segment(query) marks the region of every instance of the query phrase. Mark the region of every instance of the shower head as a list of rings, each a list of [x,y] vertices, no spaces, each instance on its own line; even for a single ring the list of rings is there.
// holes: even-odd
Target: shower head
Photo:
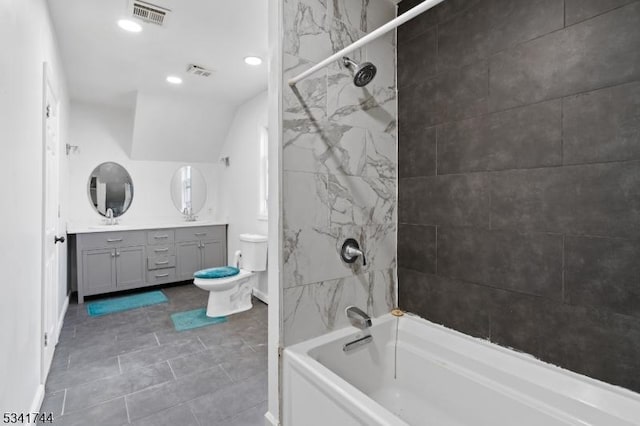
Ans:
[[[343,65],[348,68],[351,69],[354,75],[353,82],[357,87],[361,87],[365,86],[371,82],[375,76],[377,71],[376,66],[369,62],[358,64],[349,58],[347,57],[343,57]]]

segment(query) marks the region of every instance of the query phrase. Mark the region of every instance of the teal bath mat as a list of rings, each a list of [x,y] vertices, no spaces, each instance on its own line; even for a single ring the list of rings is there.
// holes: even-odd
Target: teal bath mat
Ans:
[[[151,305],[169,302],[168,299],[162,291],[157,290],[125,296],[91,302],[86,304],[87,313],[91,316],[100,316],[129,310]]]
[[[171,318],[177,331],[182,331],[189,330],[215,324],[227,322],[227,317],[210,317],[206,316],[206,308],[199,309],[171,314]]]

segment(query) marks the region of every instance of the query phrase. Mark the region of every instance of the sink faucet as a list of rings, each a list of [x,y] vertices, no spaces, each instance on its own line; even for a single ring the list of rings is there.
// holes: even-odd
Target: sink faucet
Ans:
[[[108,208],[106,212],[106,216],[105,223],[108,225],[113,225],[117,224],[117,220],[118,219],[114,218],[113,210],[110,208]]]
[[[185,221],[192,222],[197,220],[197,216],[193,213],[193,210],[189,207],[185,207],[182,212],[184,216],[185,220]]]
[[[366,330],[372,326],[371,318],[363,311],[361,309],[354,306],[348,306],[345,311],[347,317],[352,325],[362,330]],[[367,332],[362,336],[357,336],[355,340],[348,342],[343,345],[343,351],[348,352],[366,344],[371,342],[374,338]]]

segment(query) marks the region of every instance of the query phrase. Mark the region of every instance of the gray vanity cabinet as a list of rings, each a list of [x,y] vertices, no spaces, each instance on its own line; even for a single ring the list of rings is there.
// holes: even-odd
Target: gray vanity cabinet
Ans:
[[[115,249],[111,248],[105,249],[86,250],[82,252],[82,271],[80,273],[82,277],[82,283],[85,294],[93,294],[104,293],[114,291],[116,284],[116,276]]]
[[[192,278],[194,273],[202,268],[202,263],[201,241],[193,241],[191,242],[184,242],[176,243],[176,260],[177,258],[176,270],[177,278],[181,280],[186,280]]]
[[[83,303],[85,296],[174,282],[192,280],[194,272],[206,268],[226,265],[226,225],[209,226],[108,232],[80,233],[76,235],[75,242],[78,297],[79,303]]]
[[[226,228],[218,226],[216,227],[201,227],[187,228],[176,230],[176,246],[177,278],[181,280],[191,279],[194,272],[203,269],[226,265]]]
[[[129,247],[121,248],[116,250],[116,290],[122,290],[144,286],[146,281],[145,277],[146,273],[145,262],[146,258],[145,251],[145,246],[138,246],[134,247]]]

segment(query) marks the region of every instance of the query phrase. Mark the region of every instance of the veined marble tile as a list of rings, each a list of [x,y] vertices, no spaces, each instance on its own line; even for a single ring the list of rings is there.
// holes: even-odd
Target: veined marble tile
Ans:
[[[386,0],[331,0],[328,9],[328,15],[364,32],[369,32],[394,18],[396,14],[396,9],[394,4]]]
[[[329,174],[328,187],[331,225],[353,224],[358,225],[396,223],[396,207],[397,203],[396,192],[396,181],[392,179],[338,175]]]
[[[390,310],[397,306],[396,296],[397,278],[397,272],[395,268],[392,269],[370,272],[367,280],[358,280],[359,287],[357,291],[357,296],[358,300],[366,299],[366,309],[362,308],[372,316],[380,316],[390,312]],[[363,295],[360,295],[361,291]]]
[[[396,257],[397,249],[397,225],[393,222],[392,224],[372,225],[363,226],[363,237],[360,244],[364,247],[367,258],[367,265],[364,269],[367,271],[375,271],[391,269],[396,267],[397,261]]]
[[[367,131],[366,136],[366,162],[365,175],[373,177],[378,177],[396,179],[397,175],[398,156],[397,151],[397,141],[395,135],[383,132]]]
[[[288,229],[297,229],[307,226],[327,228],[329,224],[329,217],[327,175],[313,173],[284,171],[283,176],[283,191],[282,195],[283,203],[284,227]]]
[[[323,123],[316,126],[311,126],[296,128],[290,125],[284,130],[283,166],[285,170],[331,173],[342,173],[352,175],[363,175],[366,163],[366,137],[364,129],[330,123]],[[296,124],[292,122],[285,124]]]
[[[359,88],[354,85],[352,72],[339,63],[334,63],[328,67],[327,104],[327,113],[330,120],[342,124],[355,126],[382,132],[395,133],[396,129],[397,114],[395,82],[393,78],[386,74],[384,69],[387,65],[383,60],[377,60],[376,66],[381,67],[373,81],[365,87]],[[393,48],[389,46],[388,60],[393,67]]]
[[[394,305],[388,302],[387,296],[395,285],[395,273],[391,270],[375,273],[368,273],[335,280],[330,280],[294,288],[285,289],[283,305],[285,345],[291,345],[349,325],[344,309],[351,305],[358,306],[372,316],[377,316],[387,313]]]
[[[284,53],[294,55],[315,62],[321,61],[332,53],[332,44],[330,36],[330,28],[327,28],[327,22],[332,20],[327,18],[327,9],[326,0],[284,0],[284,44],[283,49]]]
[[[392,224],[359,226],[350,224],[331,227],[327,229],[307,227],[299,229],[284,229],[283,266],[283,287],[286,288],[362,274],[367,272],[396,268],[396,224]],[[367,265],[363,266],[362,259],[350,264],[343,262],[340,256],[340,252],[342,245],[347,238],[353,238],[358,241],[365,254]]]
[[[330,37],[332,45],[332,53],[338,52],[364,36],[365,33],[348,24],[336,19],[332,19],[330,29]],[[364,57],[362,49],[360,49],[349,54],[349,57],[357,61],[361,61]]]
[[[306,128],[325,120],[327,114],[326,110],[327,104],[327,73],[326,69],[320,70],[312,75],[297,83],[294,87],[290,87],[287,82],[289,78],[293,77],[311,67],[313,63],[294,56],[285,54],[283,58],[283,127],[285,131],[290,127],[295,128],[299,127]],[[311,123],[306,123],[306,121],[311,121]]]
[[[352,274],[351,269],[341,260],[337,244],[336,233],[327,228],[304,227],[299,229],[284,229],[283,262],[283,287],[285,288],[345,277]]]

